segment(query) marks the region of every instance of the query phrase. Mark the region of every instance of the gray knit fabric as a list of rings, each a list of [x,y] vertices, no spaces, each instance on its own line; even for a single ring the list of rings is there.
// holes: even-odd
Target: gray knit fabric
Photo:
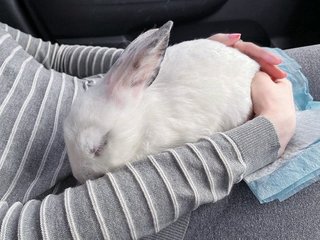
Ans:
[[[179,147],[169,152],[164,152],[132,164],[132,168],[125,167],[101,178],[73,188],[64,188],[76,184],[72,177],[62,136],[62,123],[74,99],[85,91],[89,82],[70,75],[83,77],[106,72],[123,50],[93,47],[53,45],[31,37],[5,25],[0,25],[0,201],[1,239],[136,239],[159,232],[158,239],[177,239],[183,235],[191,211],[206,203],[216,202],[229,194],[233,185],[241,180],[243,176],[252,172],[276,159],[279,143],[273,126],[267,119],[260,117],[226,133],[219,133],[196,143]],[[175,221],[174,227],[164,229]]]
[[[315,99],[316,100],[320,101],[320,86],[319,82],[320,74],[320,65],[319,61],[320,55],[320,44],[318,45],[308,46],[299,48],[291,49],[287,50],[286,52],[289,56],[293,58],[301,65],[303,72],[309,81],[309,85],[311,94]]]

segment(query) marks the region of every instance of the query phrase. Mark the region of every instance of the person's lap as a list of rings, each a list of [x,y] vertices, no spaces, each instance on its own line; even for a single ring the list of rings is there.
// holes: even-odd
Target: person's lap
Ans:
[[[320,222],[320,218],[318,214],[320,210],[320,195],[319,191],[320,183],[318,182],[300,192],[284,202],[273,202],[268,204],[262,205],[258,202],[245,184],[241,183],[234,188],[231,195],[220,204],[213,205],[206,205],[200,208],[192,214],[190,222],[185,239],[318,239],[320,235],[320,231],[319,227]],[[217,215],[217,208],[222,207],[223,210],[219,209]]]
[[[192,213],[189,226],[185,236],[185,240],[198,239],[319,239],[320,233],[319,225],[320,223],[320,218],[318,214],[320,211],[320,194],[319,190],[320,186],[320,181],[301,191],[284,202],[277,201],[261,205],[243,181],[242,183],[235,186],[229,197],[215,204],[209,204],[201,207]],[[309,80],[311,93],[316,100],[320,100],[320,45],[287,50],[287,54],[296,60],[302,67],[303,72]]]

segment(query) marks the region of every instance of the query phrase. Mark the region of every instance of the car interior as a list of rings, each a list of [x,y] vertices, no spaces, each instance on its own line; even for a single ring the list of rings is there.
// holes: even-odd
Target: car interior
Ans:
[[[317,18],[320,13],[320,1],[284,0],[262,0],[258,1],[252,0],[94,0],[0,0],[0,21],[40,38],[63,44],[79,44],[99,46],[119,47],[124,48],[137,36],[150,28],[160,26],[168,20],[174,21],[174,26],[171,37],[170,44],[192,39],[207,37],[214,33],[241,33],[243,40],[254,42],[262,46],[275,47],[286,49],[320,43],[320,29],[317,25]]]

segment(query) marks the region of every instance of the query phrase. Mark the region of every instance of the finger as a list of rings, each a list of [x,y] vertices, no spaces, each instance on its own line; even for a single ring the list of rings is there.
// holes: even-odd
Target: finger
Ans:
[[[239,41],[235,43],[234,46],[236,48],[243,53],[247,55],[257,61],[262,60],[268,63],[273,65],[277,65],[281,63],[282,62],[281,58],[280,58],[274,54],[260,47],[255,44],[248,42]]]
[[[254,79],[259,80],[265,81],[265,79],[267,79],[271,80],[271,79],[270,75],[263,71],[259,71],[255,74]]]
[[[287,77],[287,73],[283,71],[278,67],[274,65],[269,64],[263,61],[260,61],[259,63],[261,67],[261,70],[268,74],[273,80],[277,79],[281,79]]]
[[[286,78],[281,78],[283,79],[278,79],[275,81],[277,84],[281,84],[289,87],[292,88],[292,84],[291,81],[290,81]]]
[[[267,90],[273,87],[275,83],[269,75],[264,72],[260,71],[256,73],[252,81],[251,86],[252,91],[251,92],[252,95],[255,95],[260,92],[258,91],[255,90],[262,88],[261,87],[262,85],[265,90]]]
[[[241,34],[237,33],[229,34],[224,34],[221,33],[213,35],[212,36],[208,38],[208,39],[220,42],[221,43],[226,45],[227,46],[233,46],[236,42],[240,40]]]
[[[262,84],[265,86],[274,84],[274,83],[270,76],[264,72],[260,71],[256,73],[252,81],[251,87],[254,88],[256,87],[254,86],[258,86]]]

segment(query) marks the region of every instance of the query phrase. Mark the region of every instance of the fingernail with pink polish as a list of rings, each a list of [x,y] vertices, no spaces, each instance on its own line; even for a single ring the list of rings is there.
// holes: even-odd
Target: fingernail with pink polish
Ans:
[[[285,71],[281,70],[281,71],[285,76],[283,77],[287,77],[288,75]]]
[[[238,39],[240,39],[241,35],[240,33],[231,33],[233,34],[228,34],[229,39],[233,40]]]
[[[271,63],[272,64],[280,64],[282,62],[281,58],[275,55],[272,55],[268,54],[264,56],[264,60]]]

